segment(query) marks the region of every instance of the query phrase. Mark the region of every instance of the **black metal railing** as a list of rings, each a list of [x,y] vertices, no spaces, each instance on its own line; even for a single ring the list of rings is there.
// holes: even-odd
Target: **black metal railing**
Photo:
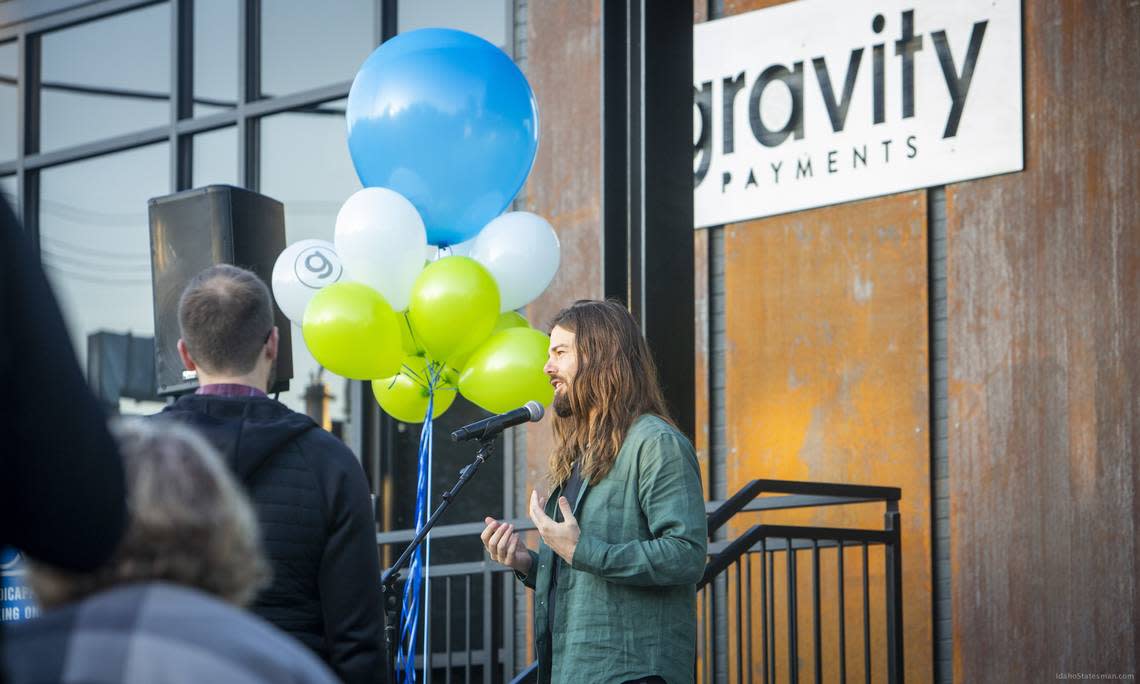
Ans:
[[[517,610],[523,594],[512,574],[504,567],[491,561],[484,556],[484,560],[431,565],[428,580],[430,587],[428,609],[421,612],[420,631],[426,619],[428,632],[427,651],[430,655],[430,677],[424,677],[424,641],[420,632],[415,655],[416,681],[480,683],[488,684],[509,680],[517,668],[516,658],[517,648],[525,648],[525,640],[516,639],[515,631]],[[481,522],[436,526],[429,537],[433,550],[473,538],[476,543],[484,527]],[[377,540],[382,552],[394,559],[414,536],[414,529],[379,533]],[[529,519],[512,521],[520,531],[534,530],[534,524]]]
[[[757,512],[856,504],[885,503],[885,524],[882,530],[755,524],[730,540],[710,541],[708,566],[698,586],[699,635],[695,675],[698,682],[764,682],[847,679],[848,673],[862,671],[865,681],[903,682],[901,559],[897,488],[755,479],[727,500],[706,503],[710,539],[716,539],[729,521]],[[431,566],[431,608],[423,614],[428,621],[431,677],[423,678],[422,640],[416,657],[417,681],[448,682],[526,682],[536,680],[532,653],[526,649],[525,627],[519,620],[529,595],[506,569],[486,560]],[[434,527],[431,537],[433,547],[475,540],[484,527],[481,522]],[[412,529],[378,534],[377,541],[394,558],[413,537]],[[801,624],[811,623],[810,648],[802,648]],[[529,518],[511,521],[521,533],[535,529]],[[882,570],[882,595],[871,579]],[[824,601],[824,591],[834,594],[832,601]],[[848,610],[853,598],[857,609]]]
[[[826,506],[875,503],[885,503],[884,529],[864,529],[754,524],[731,540],[710,542],[710,560],[698,587],[699,634],[696,679],[700,682],[797,682],[810,675],[810,681],[847,681],[848,671],[862,670],[864,681],[903,682],[902,579],[898,502],[901,494],[898,488],[756,479],[709,513],[710,538],[735,516],[746,513]],[[849,590],[851,583],[858,588],[859,649],[848,649]],[[876,598],[871,580],[881,561],[884,595]],[[810,649],[803,647],[802,623],[810,622]],[[823,601],[825,587],[834,595],[831,602]],[[851,550],[858,552],[856,562],[847,561]],[[861,568],[857,574],[850,572],[852,564]],[[884,637],[882,647],[877,647],[880,633]],[[883,629],[874,629],[881,618]]]

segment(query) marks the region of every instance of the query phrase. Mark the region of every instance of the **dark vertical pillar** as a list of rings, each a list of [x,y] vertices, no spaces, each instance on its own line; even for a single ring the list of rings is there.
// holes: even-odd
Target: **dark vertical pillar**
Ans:
[[[373,481],[373,492],[377,499],[377,512],[380,529],[386,531],[396,529],[396,485],[399,477],[398,428],[396,420],[381,409],[373,398],[369,383],[362,383],[362,410],[368,417],[362,456],[375,463],[377,475]],[[379,44],[396,36],[398,32],[398,0],[381,0],[379,16]],[[381,562],[387,567],[394,559],[391,546],[385,545]]]
[[[247,117],[245,106],[260,97],[260,70],[261,0],[246,0],[239,5],[239,45],[238,57],[239,99],[237,105],[237,116],[239,182],[247,189],[257,190],[259,186],[259,159],[260,153],[259,120]]]
[[[663,388],[673,418],[692,440],[695,427],[694,381],[695,367],[692,162],[692,6],[686,3],[651,2],[647,0],[603,0],[602,54],[603,226],[604,295],[624,300],[641,325],[656,358]]]
[[[172,54],[171,67],[171,127],[170,138],[171,192],[189,189],[192,184],[192,135],[179,136],[177,132],[178,121],[193,117],[194,75],[194,5],[192,0],[175,0],[172,7],[175,18],[171,27]]]
[[[17,86],[21,104],[19,116],[23,116],[22,138],[19,156],[18,191],[21,195],[18,209],[29,241],[36,255],[40,256],[39,182],[40,170],[28,171],[25,167],[25,158],[40,152],[41,58],[41,36],[25,34],[21,42],[20,69]]]

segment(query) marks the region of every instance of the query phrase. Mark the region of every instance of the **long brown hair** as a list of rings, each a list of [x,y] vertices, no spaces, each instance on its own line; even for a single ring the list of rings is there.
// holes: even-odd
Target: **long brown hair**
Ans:
[[[656,366],[648,346],[634,318],[620,301],[580,300],[557,314],[550,324],[573,333],[577,365],[576,374],[566,389],[572,415],[565,418],[555,417],[553,429],[557,443],[549,459],[551,485],[561,484],[569,477],[575,458],[582,456],[581,473],[586,481],[594,485],[609,473],[632,422],[643,414],[654,414],[671,423],[659,383]]]

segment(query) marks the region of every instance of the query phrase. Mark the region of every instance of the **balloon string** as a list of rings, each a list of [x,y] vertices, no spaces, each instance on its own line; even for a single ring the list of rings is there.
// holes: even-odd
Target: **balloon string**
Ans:
[[[431,593],[430,587],[431,545],[431,535],[430,530],[424,541],[425,554],[424,567],[424,574],[425,580],[423,589],[424,619],[423,625],[424,637],[423,644],[424,682],[432,681],[431,657],[430,618]],[[430,496],[432,484],[433,438],[434,387],[436,377],[434,375],[428,391],[428,406],[426,412],[423,431],[420,435],[427,434],[427,485],[423,513],[426,519],[430,514]]]
[[[430,655],[428,651],[428,637],[430,601],[430,582],[425,582],[430,566],[430,532],[424,544],[413,553],[409,568],[409,577],[405,584],[402,605],[403,619],[401,629],[397,668],[402,674],[403,682],[415,682],[415,657],[421,610],[423,615],[424,681],[429,681]],[[427,369],[429,374],[428,383],[429,400],[421,433],[419,446],[415,528],[418,533],[426,523],[430,501],[431,468],[433,447],[432,432],[434,405],[434,387],[440,376],[439,368],[434,364],[430,364]]]

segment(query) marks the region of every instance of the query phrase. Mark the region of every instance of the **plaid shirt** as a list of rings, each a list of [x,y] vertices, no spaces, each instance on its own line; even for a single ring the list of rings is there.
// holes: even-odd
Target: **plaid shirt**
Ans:
[[[7,627],[4,662],[10,684],[53,682],[64,684],[170,684],[188,682],[247,684],[291,683],[302,684],[334,684],[335,676],[305,648],[264,621],[202,592],[170,583],[126,584],[44,613],[41,617]]]
[[[610,472],[596,485],[583,484],[573,508],[582,532],[570,567],[543,543],[532,557],[532,573],[518,578],[535,590],[534,622],[540,682],[619,683],[657,675],[671,684],[694,681],[696,636],[696,608],[695,585],[703,573],[707,549],[707,525],[698,463],[690,442],[674,428],[655,416],[640,416],[631,427]],[[549,616],[548,596],[554,564],[559,563],[554,616]],[[561,520],[557,505],[560,487],[547,500],[546,513]]]
[[[223,383],[200,386],[194,393],[198,395],[216,396],[220,397],[229,398],[254,397],[267,398],[267,393],[258,388],[241,384]]]

